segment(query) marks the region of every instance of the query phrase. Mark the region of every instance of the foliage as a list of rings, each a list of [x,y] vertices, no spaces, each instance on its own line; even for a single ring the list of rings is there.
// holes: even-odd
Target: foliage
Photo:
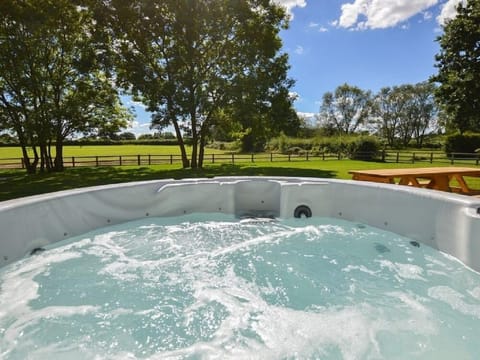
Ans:
[[[208,148],[231,152],[240,152],[241,150],[241,143],[238,141],[228,142],[224,142],[216,141],[208,144]]]
[[[374,98],[374,102],[373,113],[376,118],[376,127],[380,136],[383,138],[388,146],[392,147],[401,146],[406,148],[414,138],[417,147],[422,147],[426,134],[436,128],[436,121],[438,113],[433,94],[435,87],[432,83],[427,82],[424,82],[413,85],[408,84],[399,86],[382,88]]]
[[[324,127],[333,129],[339,134],[347,135],[355,132],[361,125],[365,125],[370,116],[372,107],[370,91],[365,91],[355,86],[352,86],[345,83],[336,88],[333,93],[329,92],[324,94],[320,111],[320,119]]]
[[[2,133],[4,134],[0,134],[0,144],[3,145],[14,145],[18,144],[18,139],[17,139],[9,134],[7,133]]]
[[[262,103],[270,110],[272,119],[282,112],[288,90],[285,86],[286,66],[277,66],[285,63],[286,55],[277,55],[281,47],[279,31],[286,26],[287,15],[281,7],[270,1],[246,0],[241,1],[223,0],[166,0],[162,1],[140,0],[128,1],[114,0],[108,3],[112,29],[117,41],[118,65],[118,78],[121,84],[147,105],[149,110],[155,112],[151,127],[158,129],[173,125],[181,149],[184,167],[202,167],[204,149],[215,127],[219,127],[222,121],[239,120],[245,130],[252,129],[256,133],[259,118],[247,110],[247,116],[225,116],[225,111],[237,115],[240,107],[239,100],[245,100],[250,106],[249,110],[256,104]],[[191,136],[193,145],[190,163],[183,145],[183,134]]]
[[[448,115],[451,122],[451,126],[455,128],[461,133],[468,131],[480,131],[480,10],[480,0],[468,0],[464,6],[461,1],[457,7],[458,12],[457,16],[445,25],[443,34],[437,40],[441,48],[436,57],[436,65],[439,73],[432,79],[440,84],[436,92],[436,98]]]
[[[136,135],[134,133],[130,132],[123,132],[118,135],[118,139],[121,140],[136,140]]]
[[[103,48],[98,46],[97,23],[88,7],[78,6],[73,2],[66,0],[11,0],[0,2],[0,12],[3,16],[0,20],[0,129],[6,129],[15,133],[23,150],[24,161],[28,172],[34,173],[39,163],[41,170],[63,170],[62,149],[64,140],[77,133],[93,133],[104,127],[117,130],[126,125],[131,116],[121,105],[116,92],[101,61]],[[34,158],[30,159],[27,149],[30,145],[33,149]],[[53,160],[51,147],[54,140],[56,156]]]
[[[464,134],[456,134],[448,136],[446,140],[445,146],[445,150],[448,155],[453,152],[466,153],[473,153],[480,149],[480,134],[476,133],[466,133]]]
[[[381,147],[379,142],[376,137],[370,136],[357,136],[353,135],[349,136],[319,137],[307,139],[303,138],[293,138],[282,135],[281,136],[271,139],[268,145],[269,151],[277,151],[284,154],[293,153],[299,153],[303,151],[308,151],[316,155],[324,153],[332,153],[353,158],[371,159],[377,156]]]

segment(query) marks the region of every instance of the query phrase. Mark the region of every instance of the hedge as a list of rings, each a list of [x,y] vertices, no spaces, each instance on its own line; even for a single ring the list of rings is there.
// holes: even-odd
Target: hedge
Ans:
[[[480,134],[476,133],[469,133],[465,134],[457,134],[448,136],[446,140],[445,147],[445,151],[447,154],[454,153],[475,153],[480,147]]]
[[[367,160],[372,159],[378,156],[380,151],[381,145],[375,136],[348,136],[326,137],[321,137],[305,139],[299,138],[292,138],[282,135],[273,139],[269,142],[267,147],[269,151],[277,151],[284,154],[298,154],[307,151],[315,155],[326,153],[331,153],[340,154],[355,159],[363,159]]]

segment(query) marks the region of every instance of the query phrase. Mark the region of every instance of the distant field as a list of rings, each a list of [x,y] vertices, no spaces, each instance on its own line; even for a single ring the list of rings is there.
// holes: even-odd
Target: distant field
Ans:
[[[176,145],[105,145],[101,146],[97,145],[91,146],[64,146],[64,156],[108,156],[131,155],[180,155],[180,148]],[[21,147],[0,147],[0,159],[5,158],[18,158],[22,157]],[[207,154],[222,154],[225,152],[223,151],[211,149],[206,149]],[[187,147],[187,152],[191,153],[191,147]]]

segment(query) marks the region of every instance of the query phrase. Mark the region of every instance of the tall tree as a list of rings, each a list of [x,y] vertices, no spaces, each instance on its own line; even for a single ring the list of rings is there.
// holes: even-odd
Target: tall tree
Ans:
[[[417,146],[421,147],[426,133],[433,131],[436,125],[435,121],[438,113],[433,94],[435,87],[431,82],[423,82],[414,85],[406,84],[398,86],[382,88],[374,98],[374,113],[377,120],[377,128],[379,133],[386,141],[389,146],[395,146],[399,145],[406,146],[414,139]]]
[[[324,126],[335,128],[338,133],[347,135],[355,132],[361,125],[366,123],[371,114],[372,108],[372,96],[370,91],[365,91],[355,86],[352,86],[345,83],[336,88],[333,93],[329,92],[324,94],[320,111],[320,118]]]
[[[241,141],[242,145],[242,151],[247,152],[263,151],[266,142],[271,138],[278,135],[282,132],[290,136],[296,136],[302,123],[292,105],[296,98],[291,95],[289,90],[294,84],[293,80],[287,77],[288,66],[288,55],[284,54],[273,59],[270,59],[255,72],[241,77],[234,91],[233,100],[228,108],[231,118],[241,125],[242,131]]]
[[[63,170],[63,144],[65,139],[73,134],[94,132],[106,123],[125,127],[130,114],[120,104],[116,91],[98,59],[102,58],[96,37],[97,25],[89,8],[67,0],[10,0],[0,2],[0,11],[2,15],[0,22],[0,110],[3,128],[15,131],[22,148],[23,156],[28,172],[35,172],[39,162],[41,170],[56,171]],[[27,149],[30,145],[35,155],[31,161]],[[55,142],[55,156],[51,150]]]
[[[436,92],[437,99],[457,129],[462,133],[469,130],[474,131],[480,131],[480,4],[479,0],[468,0],[465,5],[459,4],[457,10],[458,14],[455,18],[447,22],[444,28],[444,32],[438,39],[441,49],[436,58],[436,65],[439,73],[432,79],[440,84]]]
[[[437,129],[438,124],[437,120],[439,112],[438,111],[434,96],[435,86],[433,83],[427,81],[416,84],[412,87],[412,95],[409,109],[408,110],[408,116],[411,120],[412,124],[412,135],[417,147],[422,147],[426,134]]]
[[[392,147],[396,145],[398,132],[398,128],[399,128],[406,104],[406,98],[401,88],[397,87],[386,87],[381,89],[374,99],[374,113],[377,120],[377,127],[379,135],[385,140],[388,145]]]
[[[257,91],[258,87],[249,88],[252,79],[259,79],[279,62],[281,43],[278,33],[286,24],[286,15],[284,10],[270,1],[262,0],[136,0],[132,1],[112,0],[110,6],[112,25],[118,41],[119,67],[119,81],[148,106],[149,110],[154,111],[152,126],[158,129],[172,125],[180,145],[184,167],[202,167],[204,151],[211,129],[224,117],[220,116],[239,99],[254,98],[255,102],[262,101],[273,108],[273,96],[279,94],[277,85],[282,82],[286,69],[276,66],[283,71],[270,73],[270,80],[264,82],[262,91]],[[190,163],[184,145],[185,133],[191,134],[192,150]]]

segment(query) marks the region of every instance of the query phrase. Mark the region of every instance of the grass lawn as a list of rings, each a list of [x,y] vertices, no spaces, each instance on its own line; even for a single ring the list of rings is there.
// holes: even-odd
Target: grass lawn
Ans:
[[[396,168],[438,166],[445,166],[445,163],[428,163],[402,164],[345,160],[313,160],[315,161],[277,162],[265,162],[230,164],[209,164],[200,170],[182,169],[179,164],[169,165],[158,165],[146,167],[131,166],[115,167],[98,167],[68,168],[62,173],[27,175],[24,170],[0,170],[0,201],[26,196],[81,187],[135,181],[161,179],[175,179],[197,177],[232,176],[292,176],[325,178],[352,179],[347,171],[353,170],[387,168]],[[466,179],[472,189],[480,190],[480,179]]]
[[[179,146],[175,145],[127,145],[116,145],[68,146],[64,146],[64,157],[79,156],[95,156],[100,155],[104,156],[137,155],[180,155],[180,151]],[[22,157],[21,148],[19,147],[0,147],[0,159],[5,158],[18,158]],[[224,151],[217,150],[206,148],[206,154],[223,154]],[[187,153],[191,153],[191,147],[187,146]]]

